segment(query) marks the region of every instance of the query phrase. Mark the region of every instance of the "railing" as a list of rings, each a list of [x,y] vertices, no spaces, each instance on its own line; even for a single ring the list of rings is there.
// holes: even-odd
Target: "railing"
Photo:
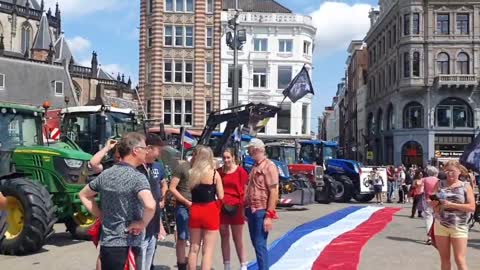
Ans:
[[[272,13],[262,13],[250,12],[240,13],[239,19],[240,23],[244,22],[245,23],[274,23],[279,24],[277,23],[283,24],[281,23],[288,24],[300,24],[313,25],[312,17],[301,15],[296,14]],[[227,12],[227,19],[233,18],[235,12]]]
[[[449,85],[447,86],[454,85],[462,85],[473,86],[478,85],[478,79],[476,75],[462,74],[457,74],[453,75],[441,75],[437,76],[436,81],[439,85]]]
[[[73,73],[80,74],[86,76],[90,76],[92,73],[92,69],[88,67],[79,66],[77,65],[73,65],[72,67],[71,65],[70,72]]]
[[[26,17],[30,17],[39,21],[42,15],[42,11],[17,5],[18,6],[16,6],[11,3],[0,1],[0,12],[3,13],[12,13],[16,8],[16,13],[20,16]],[[51,27],[53,27],[57,28],[59,25],[59,19],[53,16],[48,16],[49,23]]]

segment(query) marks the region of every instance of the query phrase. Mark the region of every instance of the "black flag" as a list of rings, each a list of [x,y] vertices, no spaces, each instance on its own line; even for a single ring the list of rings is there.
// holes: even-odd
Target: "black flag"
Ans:
[[[467,146],[466,147],[461,157],[460,158],[460,163],[469,169],[471,169],[476,172],[480,174],[480,133],[474,140],[474,141]]]
[[[314,92],[313,87],[311,81],[310,76],[305,66],[304,66],[294,79],[292,80],[288,86],[283,92],[284,98],[289,97],[290,100],[294,103],[305,96],[306,94],[311,93],[313,96]]]

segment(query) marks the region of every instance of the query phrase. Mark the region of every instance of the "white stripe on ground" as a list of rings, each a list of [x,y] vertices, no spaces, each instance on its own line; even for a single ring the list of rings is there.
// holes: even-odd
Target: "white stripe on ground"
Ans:
[[[270,267],[271,270],[289,270],[293,269],[298,270],[310,270],[312,267],[315,261],[326,246],[339,236],[354,229],[367,220],[377,211],[383,208],[379,207],[365,207],[348,215],[344,218],[324,228],[316,230],[304,236],[295,242],[281,258],[275,264]]]

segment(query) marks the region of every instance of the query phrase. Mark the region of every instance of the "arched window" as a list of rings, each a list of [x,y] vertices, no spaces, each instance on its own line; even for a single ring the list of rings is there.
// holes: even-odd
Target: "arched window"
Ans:
[[[423,106],[419,103],[415,102],[411,102],[406,105],[403,112],[403,127],[406,129],[419,128],[423,128],[424,123],[423,122]]]
[[[448,54],[446,53],[440,53],[437,58],[437,64],[438,74],[450,74],[450,70],[449,66],[450,58]]]
[[[370,113],[368,117],[367,128],[368,129],[367,131],[369,136],[373,136],[375,133],[375,120],[373,114],[374,113]]]
[[[377,124],[377,133],[375,134],[380,135],[384,130],[384,126],[383,113],[382,109],[378,109],[377,115],[377,119],[376,117],[378,123]]]
[[[409,167],[413,165],[423,166],[423,149],[421,145],[418,142],[414,141],[409,141],[402,146],[402,162],[405,166]]]
[[[459,53],[457,59],[457,73],[462,74],[469,74],[469,58],[468,54],[461,52],[463,53]]]
[[[3,35],[3,27],[1,23],[0,24],[0,35]]]
[[[395,129],[395,116],[393,106],[394,105],[390,104],[387,111],[387,130],[391,130]]]
[[[22,53],[24,53],[28,50],[30,50],[31,46],[32,33],[32,29],[31,25],[27,22],[26,22],[22,25],[21,40],[21,47]]]
[[[436,109],[436,127],[447,127],[451,128],[460,127],[473,127],[473,112],[469,105],[461,99],[455,98],[448,98],[439,103]]]

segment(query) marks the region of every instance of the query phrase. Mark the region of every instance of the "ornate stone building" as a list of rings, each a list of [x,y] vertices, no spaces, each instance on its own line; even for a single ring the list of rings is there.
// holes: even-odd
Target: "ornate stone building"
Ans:
[[[220,38],[222,34],[220,19],[222,4],[222,0],[141,0],[139,86],[140,94],[145,103],[146,110],[149,117],[163,123],[168,126],[178,127],[183,126],[196,130],[203,130],[209,111],[220,108]]]
[[[459,157],[465,147],[478,132],[480,124],[480,94],[478,89],[480,68],[479,56],[480,42],[480,1],[455,1],[385,0],[380,2],[380,11],[370,11],[371,27],[365,39],[369,49],[369,57],[367,119],[369,150],[375,154],[371,163],[386,164],[425,165],[434,158],[444,160]]]

